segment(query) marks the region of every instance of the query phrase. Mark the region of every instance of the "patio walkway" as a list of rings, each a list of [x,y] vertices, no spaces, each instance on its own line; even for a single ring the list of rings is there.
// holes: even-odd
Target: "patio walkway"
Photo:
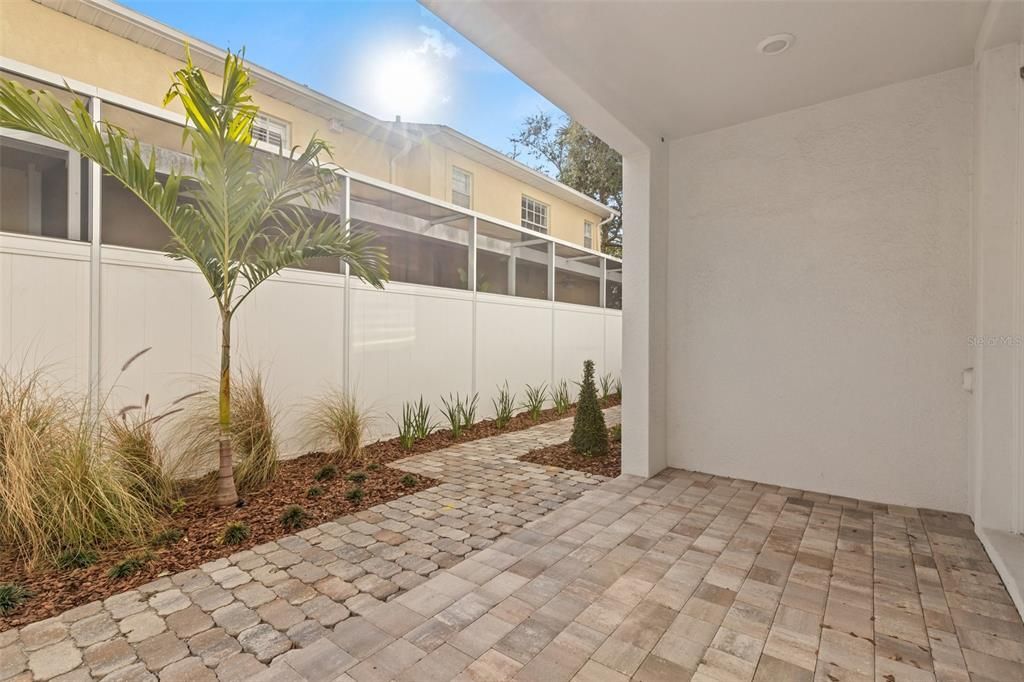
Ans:
[[[1024,628],[965,516],[874,504],[671,469],[650,480],[624,476],[598,486],[567,473],[525,468],[509,450],[566,438],[568,423],[561,422],[405,460],[401,467],[443,477],[455,487],[440,491],[428,515],[476,524],[477,508],[520,518],[554,505],[554,511],[522,525],[502,520],[492,527],[512,532],[382,604],[363,592],[340,605],[329,596],[348,582],[335,576],[302,575],[320,564],[307,558],[282,570],[271,566],[280,551],[302,555],[336,539],[370,533],[360,522],[386,528],[387,511],[375,511],[383,520],[352,520],[304,532],[225,567],[211,566],[13,632],[0,633],[0,679],[11,673],[30,680],[24,661],[43,678],[75,665],[69,679],[152,679],[151,669],[163,680],[404,680],[640,680],[876,681],[962,680],[1007,682],[1024,679]],[[494,510],[482,502],[496,493],[516,512]],[[207,590],[222,596],[223,604],[205,602]]]

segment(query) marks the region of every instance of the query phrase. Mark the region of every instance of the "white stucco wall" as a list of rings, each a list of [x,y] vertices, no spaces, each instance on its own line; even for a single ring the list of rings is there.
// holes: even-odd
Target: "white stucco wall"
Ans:
[[[668,242],[668,465],[872,500],[967,511],[966,429],[968,396],[961,388],[961,372],[969,363],[967,338],[972,332],[969,241],[972,71],[963,68],[672,142],[670,153],[670,232]]]

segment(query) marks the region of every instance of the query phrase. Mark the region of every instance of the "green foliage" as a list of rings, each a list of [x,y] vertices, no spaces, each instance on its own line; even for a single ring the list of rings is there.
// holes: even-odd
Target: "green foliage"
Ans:
[[[315,499],[321,496],[324,492],[324,488],[317,485],[315,485],[308,488],[306,492],[307,498]]]
[[[7,616],[15,611],[26,601],[32,596],[32,592],[26,588],[20,585],[11,583],[0,584],[0,615]]]
[[[608,428],[608,432],[609,436],[609,441],[613,443],[621,443],[621,425],[616,425]]]
[[[314,476],[314,479],[319,482],[324,482],[332,479],[337,476],[338,470],[334,464],[328,464],[321,467]]]
[[[69,110],[49,92],[29,90],[17,82],[0,78],[0,127],[40,135],[64,145],[92,161],[132,192],[168,229],[171,240],[167,248],[172,259],[192,261],[207,284],[220,316],[219,424],[225,447],[219,450],[221,471],[232,468],[230,366],[231,320],[241,305],[258,286],[283,269],[316,257],[336,257],[346,262],[354,275],[380,289],[387,277],[387,256],[369,231],[349,229],[328,206],[339,188],[339,175],[322,159],[331,155],[328,144],[318,137],[279,154],[256,154],[252,136],[253,122],[259,111],[251,96],[252,80],[240,54],[226,54],[218,94],[209,88],[202,70],[194,65],[186,47],[186,65],[174,73],[164,104],[179,99],[186,115],[184,138],[191,150],[193,174],[172,170],[166,177],[158,173],[154,145],[144,157],[142,144],[119,127],[93,121],[85,101],[76,97]],[[217,503],[230,505],[238,499],[232,477],[219,478]]]
[[[332,461],[345,466],[351,466],[361,459],[363,441],[371,421],[368,413],[360,409],[354,397],[341,391],[331,390],[314,401],[306,413],[304,420],[314,445],[324,449]]]
[[[441,396],[442,407],[441,411],[448,423],[453,438],[458,439],[464,430],[475,422],[478,398],[478,394],[464,397],[457,393],[447,397]]]
[[[511,420],[514,415],[516,395],[510,392],[507,380],[503,385],[498,387],[498,397],[492,398],[492,402],[495,413],[495,426],[500,429],[504,429]]]
[[[97,562],[99,558],[98,553],[94,550],[83,548],[65,550],[58,555],[54,563],[55,567],[61,570],[69,570],[87,567]]]
[[[416,442],[427,437],[436,430],[437,426],[431,419],[430,412],[430,406],[424,403],[422,395],[417,403],[403,403],[402,418],[401,422],[389,416],[398,428],[400,445],[404,449],[411,449]]]
[[[125,578],[140,572],[152,558],[152,554],[147,551],[132,554],[116,564],[108,571],[108,579],[116,580]]]
[[[299,530],[307,520],[308,516],[304,509],[297,505],[290,505],[285,510],[281,516],[280,521],[283,527],[287,530]]]
[[[361,471],[356,471],[351,473],[346,477],[348,481],[355,483],[357,485],[361,485],[367,478],[367,474]]]
[[[525,398],[522,406],[533,421],[538,419],[547,399],[547,384],[543,383],[537,386],[526,385],[524,390]]]
[[[599,378],[600,394],[601,399],[603,400],[607,398],[612,394],[614,387],[614,381],[611,373],[605,373]]]
[[[371,463],[366,466],[367,471],[374,472],[378,471],[380,469],[380,465],[376,463]]]
[[[174,516],[179,514],[185,509],[187,505],[187,501],[183,498],[176,498],[169,503],[169,511],[170,515]]]
[[[10,373],[0,368],[0,545],[26,562],[52,564],[60,553],[69,549],[89,549],[110,541],[145,539],[153,525],[157,511],[146,481],[106,436],[107,421],[102,408],[93,410],[87,399],[46,384],[38,373]],[[123,366],[127,369],[138,354]]]
[[[580,385],[580,392],[570,440],[570,444],[575,451],[587,455],[603,455],[608,452],[609,444],[609,438],[603,414],[599,406],[594,379],[594,362],[587,359],[584,363],[583,379]]]
[[[359,502],[364,496],[364,490],[360,487],[356,486],[347,491],[345,496],[348,501],[355,502]]]
[[[621,378],[616,378],[614,385],[614,395],[621,399],[622,393],[622,385]]]
[[[411,474],[405,474],[401,480],[401,484],[406,487],[413,487],[418,484],[418,479],[415,475]]]
[[[238,521],[228,522],[220,536],[220,543],[226,545],[238,545],[244,543],[251,535],[250,527],[244,522]]]
[[[184,537],[184,530],[174,527],[169,527],[160,531],[152,536],[149,544],[154,547],[167,547],[175,544]]]
[[[572,403],[567,380],[562,379],[551,392],[551,397],[556,413],[560,415],[568,411]]]
[[[564,117],[556,118],[545,111],[529,116],[523,121],[519,133],[509,140],[513,143],[512,157],[516,158],[524,153],[539,163],[537,169],[545,172],[552,167],[557,180],[615,210],[617,214],[601,225],[601,251],[614,256],[622,256],[622,159],[620,154],[576,121]]]

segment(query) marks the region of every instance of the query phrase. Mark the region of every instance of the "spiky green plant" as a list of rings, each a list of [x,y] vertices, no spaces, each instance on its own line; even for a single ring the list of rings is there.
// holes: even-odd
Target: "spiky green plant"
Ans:
[[[308,516],[304,509],[297,505],[290,505],[285,509],[280,518],[281,525],[287,530],[297,530],[301,528],[307,520]]]
[[[432,420],[430,414],[430,406],[425,403],[421,395],[417,403],[403,403],[401,421],[396,420],[393,416],[389,416],[398,428],[400,446],[404,449],[411,449],[416,442],[427,437],[436,430],[437,426]]]
[[[478,394],[464,397],[458,393],[441,398],[442,406],[441,411],[448,423],[453,439],[458,439],[464,430],[474,423],[476,415]]]
[[[612,443],[621,443],[621,425],[616,425],[608,428],[608,432],[609,436],[609,441]]]
[[[152,558],[152,554],[147,551],[133,553],[110,568],[108,572],[108,577],[112,580],[117,580],[125,578],[140,572]]]
[[[610,373],[605,373],[599,378],[600,394],[600,398],[603,400],[609,397],[612,393],[614,389],[614,384],[613,375]]]
[[[360,471],[356,471],[351,473],[346,477],[348,481],[355,483],[357,485],[362,485],[367,479],[367,473]]]
[[[514,415],[516,395],[510,391],[507,381],[503,385],[498,387],[498,397],[492,398],[492,402],[495,413],[495,426],[500,429],[504,429],[511,420]]]
[[[314,499],[323,495],[324,489],[322,486],[315,485],[308,488],[306,494],[307,498]]]
[[[69,570],[87,567],[97,562],[99,558],[98,553],[94,550],[82,548],[66,550],[58,555],[54,563],[55,567],[61,570]]]
[[[568,383],[565,379],[562,379],[551,392],[551,399],[556,413],[560,415],[568,411],[572,403]]]
[[[405,474],[401,480],[401,484],[406,487],[412,487],[418,484],[418,479],[415,475],[411,474]]]
[[[337,476],[338,470],[336,466],[332,464],[328,464],[321,467],[314,475],[314,479],[319,482],[324,482],[332,479]]]
[[[158,174],[155,147],[144,157],[141,143],[118,127],[94,121],[84,100],[74,98],[70,111],[50,92],[29,90],[17,82],[0,78],[0,127],[40,135],[60,143],[96,163],[141,200],[170,231],[169,257],[193,262],[208,285],[220,317],[219,427],[217,504],[227,505],[236,503],[231,398],[231,325],[238,308],[257,287],[282,269],[302,264],[308,258],[330,256],[346,261],[352,273],[378,288],[388,278],[384,250],[372,244],[373,234],[349,230],[330,209],[317,218],[307,209],[327,207],[337,192],[339,175],[320,159],[330,155],[329,145],[318,137],[281,155],[256,155],[252,132],[259,109],[251,99],[252,80],[240,54],[226,54],[219,94],[210,89],[200,68],[194,65],[186,47],[186,65],[174,73],[164,104],[179,99],[186,114],[185,138],[191,147],[195,173],[188,174],[174,170],[164,179]]]
[[[364,490],[360,487],[356,486],[347,491],[345,496],[347,500],[354,502],[359,502],[364,496]]]
[[[228,522],[220,536],[220,543],[226,545],[238,545],[244,543],[251,535],[250,527],[244,522],[238,521]]]
[[[20,585],[11,583],[0,584],[0,615],[7,616],[14,612],[26,601],[32,596],[32,592],[26,588]]]
[[[622,393],[622,387],[621,376],[620,378],[616,378],[614,386],[614,393],[617,397],[621,399]]]
[[[350,466],[358,462],[361,458],[363,442],[371,422],[369,414],[360,408],[354,396],[333,389],[315,399],[306,411],[304,421],[311,438],[311,445],[324,450],[330,460],[345,466]]]
[[[608,431],[606,427],[603,413],[599,405],[594,380],[594,362],[587,359],[584,363],[584,369],[570,443],[574,451],[587,455],[603,455],[607,453],[609,446]]]
[[[526,385],[524,390],[525,396],[522,406],[533,421],[538,419],[547,399],[547,384],[543,383],[538,386]]]
[[[151,537],[149,544],[154,547],[168,547],[173,545],[180,541],[184,536],[184,531],[176,527],[168,527],[158,532]]]

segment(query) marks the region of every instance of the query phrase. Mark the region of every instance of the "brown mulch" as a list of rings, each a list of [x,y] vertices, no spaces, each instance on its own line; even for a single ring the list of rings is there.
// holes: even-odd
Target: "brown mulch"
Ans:
[[[417,475],[415,485],[405,486],[401,480],[408,474],[383,465],[403,458],[482,438],[517,431],[544,423],[573,416],[572,409],[559,415],[554,409],[544,410],[536,420],[519,414],[503,429],[498,429],[490,419],[467,428],[456,442],[448,430],[437,431],[408,450],[401,448],[397,438],[373,443],[364,448],[364,462],[358,467],[338,467],[337,477],[324,482],[314,481],[314,475],[324,464],[322,453],[311,453],[295,459],[283,461],[273,482],[262,490],[244,495],[244,506],[218,508],[209,499],[191,498],[182,510],[166,519],[166,527],[183,530],[184,536],[169,548],[147,548],[153,556],[138,573],[116,580],[108,578],[110,568],[141,547],[124,543],[101,548],[98,562],[86,568],[59,570],[51,567],[32,571],[6,548],[0,547],[0,584],[13,583],[29,589],[33,596],[13,613],[0,618],[0,632],[52,616],[88,602],[105,598],[151,581],[158,577],[198,567],[202,564],[293,533],[281,525],[280,516],[289,505],[300,505],[308,516],[303,526],[307,528],[437,485],[438,481]],[[245,522],[250,528],[250,537],[241,545],[222,545],[219,536],[229,522]],[[356,485],[347,480],[347,474],[358,470],[368,475],[361,485],[364,495],[358,502],[347,500],[344,495]],[[314,484],[324,490],[319,497],[308,497],[307,492]],[[618,405],[619,399],[611,397],[602,401],[603,408]]]
[[[558,467],[611,478],[619,476],[621,472],[621,442],[611,442],[607,455],[595,456],[583,455],[575,451],[568,443],[564,443],[532,451],[519,457],[518,460],[542,465]]]

